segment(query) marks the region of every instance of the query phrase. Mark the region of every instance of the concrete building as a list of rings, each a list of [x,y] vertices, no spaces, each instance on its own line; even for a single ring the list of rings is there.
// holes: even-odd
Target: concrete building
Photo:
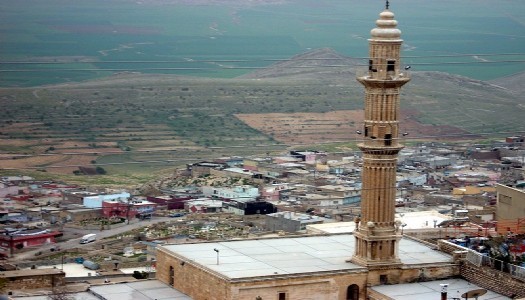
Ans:
[[[16,229],[8,231],[7,230],[2,234],[0,234],[0,256],[10,256],[14,253],[26,248],[38,247],[44,245],[48,244],[52,244],[56,242],[56,237],[62,236],[62,232],[57,231],[53,231],[46,229],[27,229],[24,228],[20,229]]]
[[[101,208],[104,201],[126,201],[131,197],[130,193],[126,192],[120,192],[122,193],[106,194],[97,194],[89,196],[83,197],[83,205],[89,208]]]
[[[174,195],[172,196],[166,195],[162,195],[164,196],[147,196],[146,200],[157,204],[158,204],[159,207],[163,206],[167,209],[169,210],[180,209],[184,209],[185,203],[186,202],[190,200],[198,198],[199,197],[189,196],[178,196]]]
[[[247,185],[241,185],[243,186],[227,187],[218,187],[206,186],[202,188],[204,196],[222,199],[228,199],[251,198],[256,199],[260,194],[258,189],[259,188]]]
[[[223,205],[223,201],[218,200],[214,200],[207,198],[202,198],[198,199],[194,199],[186,201],[184,209],[190,212],[195,213],[199,212],[202,213],[212,213],[221,212],[222,210]]]
[[[325,219],[321,217],[305,214],[287,211],[277,212],[278,213],[267,214],[265,217],[265,228],[270,231],[283,231],[292,233],[298,231],[305,230],[307,225],[314,224],[319,224],[324,223]]]
[[[238,215],[251,215],[260,214],[262,215],[270,213],[275,213],[277,209],[274,205],[268,202],[264,201],[256,201],[252,199],[236,199],[230,201],[224,202],[224,206],[223,211],[232,213]]]
[[[198,162],[200,163],[188,164],[187,166],[187,170],[191,172],[191,176],[196,177],[204,175],[209,175],[211,172],[211,170],[220,170],[228,167],[228,165],[223,163],[207,162]]]
[[[80,208],[69,208],[60,210],[59,217],[61,220],[68,222],[70,221],[75,222],[99,218],[102,216],[102,208],[97,208],[95,209],[79,207]]]
[[[123,201],[119,200],[112,200],[108,201],[102,201],[102,212],[103,216],[107,218],[114,217],[127,218],[125,219],[142,218],[150,217],[156,209],[157,205],[156,203],[151,202],[144,200]]]
[[[288,201],[292,202],[296,202],[310,207],[333,207],[340,206],[344,204],[344,198],[340,196],[323,194],[319,193],[294,193],[292,192],[289,197]]]
[[[508,186],[497,184],[496,188],[497,194],[497,207],[496,220],[498,224],[497,229],[498,233],[502,234],[506,234],[510,232],[515,233],[525,233],[525,190]]]
[[[342,205],[360,202],[361,190],[355,187],[351,187],[340,185],[325,185],[316,187],[317,191],[337,198],[342,198]]]

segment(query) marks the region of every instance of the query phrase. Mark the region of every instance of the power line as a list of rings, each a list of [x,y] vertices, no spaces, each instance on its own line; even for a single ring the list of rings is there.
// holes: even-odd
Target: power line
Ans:
[[[336,60],[346,60],[350,59],[367,60],[371,57],[337,57],[315,58],[306,58],[295,57],[297,58],[271,59],[238,59],[210,60],[204,59],[168,60],[126,60],[104,61],[91,60],[75,61],[0,61],[0,64],[12,65],[25,64],[41,64],[45,65],[52,64],[104,64],[127,63],[139,64],[156,63],[170,63],[174,64],[185,63],[185,64],[192,63],[207,63],[246,62],[278,62],[301,61],[313,61]],[[525,56],[525,53],[474,53],[470,54],[455,54],[435,55],[413,56],[402,56],[399,58],[404,59],[408,58],[413,59],[429,58],[472,57],[508,56]]]
[[[79,68],[55,69],[0,69],[0,72],[9,73],[40,72],[50,72],[54,71],[59,72],[63,71],[88,72],[97,72],[108,71],[115,72],[138,71],[185,71],[224,70],[228,69],[237,70],[253,70],[268,69],[268,67],[263,67],[249,66],[245,67],[237,66],[214,66],[212,67],[183,67],[143,68]],[[410,63],[411,66],[430,66],[453,65],[487,64],[510,63],[525,63],[525,60],[498,60],[496,61],[483,61],[461,62],[456,61],[454,62],[438,62],[416,63]],[[301,66],[287,66],[287,68],[294,69],[330,68],[337,68],[355,66],[364,67],[369,65],[361,64],[357,64],[353,65],[323,65]]]

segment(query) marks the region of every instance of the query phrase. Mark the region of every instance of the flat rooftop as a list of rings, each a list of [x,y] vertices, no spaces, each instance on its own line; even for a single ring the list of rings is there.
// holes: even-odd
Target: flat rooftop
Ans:
[[[37,270],[42,270],[42,272],[50,272],[51,269],[55,272],[63,271],[66,278],[71,277],[86,277],[86,280],[98,278],[105,278],[105,274],[99,274],[99,270],[91,270],[84,267],[83,264],[73,263],[67,263],[63,264],[59,264],[39,267]],[[136,267],[134,268],[121,268],[118,270],[124,274],[131,274],[135,271],[155,272],[155,269],[148,267]],[[23,269],[19,271],[24,271]]]
[[[100,300],[100,298],[99,298],[94,295],[87,292],[80,292],[82,293],[67,294],[67,299],[76,300]],[[38,296],[14,296],[9,299],[33,300],[48,300],[50,299],[48,295],[40,295]],[[124,298],[121,300],[126,299],[132,299],[130,298]]]
[[[149,280],[145,281],[141,281],[125,283],[101,285],[99,286],[91,286],[90,290],[94,294],[102,297],[98,299],[114,300],[187,300],[191,300],[192,298],[165,284],[157,280]]]
[[[144,281],[140,281],[124,283],[113,283],[95,286],[91,286],[89,292],[84,292],[69,294],[67,296],[72,299],[79,300],[98,300],[102,299],[109,300],[192,300],[192,298],[157,280],[148,280]],[[30,296],[24,297],[20,296],[16,296],[12,299],[31,300],[47,300],[50,298],[46,295],[40,296]]]
[[[163,248],[174,253],[179,258],[215,272],[229,279],[242,279],[262,276],[289,275],[320,272],[333,272],[353,270],[366,270],[366,268],[346,261],[354,254],[355,237],[351,234],[343,234],[339,235],[280,238],[189,244],[160,245],[159,248]],[[403,237],[400,243],[399,255],[402,262],[407,265],[416,264],[428,264],[449,263],[453,262],[451,256],[432,249],[424,244]],[[219,250],[218,254],[214,249]]]
[[[372,290],[380,293],[394,300],[410,300],[433,299],[440,299],[441,293],[441,288],[440,284],[449,284],[447,292],[447,299],[466,299],[461,297],[464,293],[482,288],[474,284],[462,279],[449,279],[445,280],[433,281],[414,283],[390,285],[384,285],[371,287]],[[513,299],[489,290],[485,294],[476,298],[470,298],[468,299],[489,300],[500,300]]]
[[[396,220],[400,220],[405,225],[404,230],[421,229],[433,229],[435,224],[439,224],[443,221],[452,219],[452,217],[447,216],[433,210],[427,210],[429,211],[407,212],[396,213],[395,216]],[[307,231],[314,233],[326,234],[345,233],[351,233],[355,231],[355,222],[351,221],[347,222],[337,222],[321,224],[307,225]]]

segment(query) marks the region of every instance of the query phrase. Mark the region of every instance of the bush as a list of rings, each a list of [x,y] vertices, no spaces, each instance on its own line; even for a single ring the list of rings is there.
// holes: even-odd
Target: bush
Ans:
[[[143,272],[138,271],[134,271],[133,273],[133,277],[136,279],[147,279],[149,276],[150,275],[146,272],[142,271]]]
[[[96,167],[96,171],[98,175],[99,174],[103,175],[107,173],[105,169],[99,166],[100,167]]]

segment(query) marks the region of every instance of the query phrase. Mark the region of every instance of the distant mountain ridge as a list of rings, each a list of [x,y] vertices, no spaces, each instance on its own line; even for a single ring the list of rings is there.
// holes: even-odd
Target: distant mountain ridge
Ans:
[[[327,79],[326,76],[330,78],[340,78],[345,76],[356,77],[356,67],[363,64],[362,60],[344,56],[329,48],[322,48],[313,50],[300,54],[294,56],[289,59],[275,63],[263,69],[259,70],[237,77],[240,79],[261,79],[266,78],[289,77],[308,79]]]
[[[483,81],[449,73],[432,71],[418,71],[413,68],[406,73],[412,80],[402,90],[401,106],[403,110],[418,111],[412,117],[417,116],[418,121],[429,125],[452,126],[473,133],[488,134],[496,132],[502,133],[525,130],[525,99],[522,92],[525,88],[522,83],[525,79],[525,72],[493,81]],[[359,75],[365,74],[367,69],[363,60],[344,56],[329,48],[321,48],[294,56],[288,60],[275,63],[262,70],[258,70],[237,78],[240,79],[275,80],[311,80],[319,83],[327,81],[344,87],[354,93],[363,94],[363,89],[354,78]]]

